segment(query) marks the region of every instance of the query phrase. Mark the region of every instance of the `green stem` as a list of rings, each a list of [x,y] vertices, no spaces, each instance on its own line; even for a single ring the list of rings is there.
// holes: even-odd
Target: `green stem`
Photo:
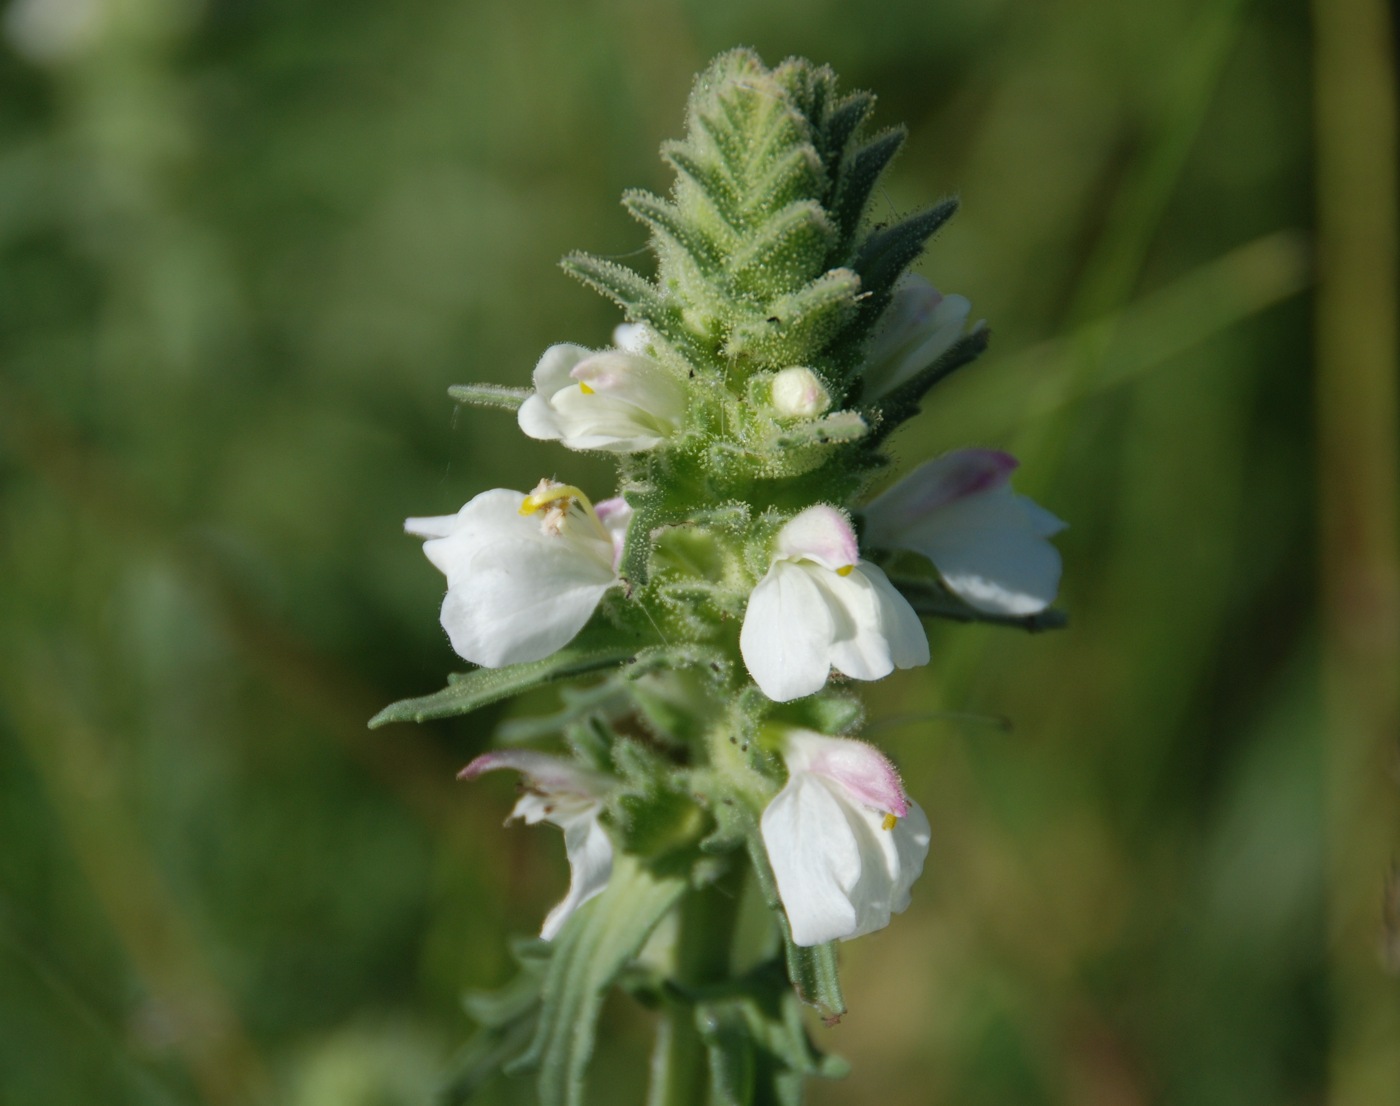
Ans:
[[[737,864],[734,870],[712,886],[686,894],[679,907],[679,927],[673,954],[672,980],[684,991],[729,979],[743,871]],[[698,1031],[693,1004],[677,999],[668,999],[658,1033],[652,1060],[650,1089],[646,1106],[705,1106],[711,1101],[710,1080],[705,1047]]]

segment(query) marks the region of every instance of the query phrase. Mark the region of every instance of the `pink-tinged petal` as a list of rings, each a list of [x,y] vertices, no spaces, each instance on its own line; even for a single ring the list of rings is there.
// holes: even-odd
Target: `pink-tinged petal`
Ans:
[[[797,729],[787,735],[785,759],[791,773],[805,772],[819,775],[839,785],[853,798],[880,814],[891,813],[903,819],[910,806],[899,775],[893,763],[874,746],[859,740],[826,736],[813,731]]]
[[[595,506],[595,512],[613,542],[613,568],[615,572],[619,570],[627,533],[634,511],[623,497],[615,497],[598,502]]]
[[[803,566],[777,560],[750,595],[740,635],[740,650],[750,674],[766,696],[780,703],[819,691],[827,679],[834,620],[826,598]]]
[[[849,519],[840,511],[828,505],[817,505],[808,508],[791,519],[779,531],[775,541],[776,555],[794,560],[801,559],[811,560],[834,571],[854,565],[860,559],[857,540]]]
[[[1004,487],[1019,463],[1014,457],[1001,451],[981,449],[966,449],[949,453],[919,466],[868,505],[862,512],[866,520],[866,539],[870,546],[885,548],[900,548],[899,536],[902,531],[956,501]]]
[[[458,773],[458,780],[471,781],[488,772],[504,769],[517,771],[524,775],[533,789],[549,795],[569,794],[600,799],[606,792],[605,777],[582,767],[571,758],[525,749],[502,749],[489,751],[476,757]]]

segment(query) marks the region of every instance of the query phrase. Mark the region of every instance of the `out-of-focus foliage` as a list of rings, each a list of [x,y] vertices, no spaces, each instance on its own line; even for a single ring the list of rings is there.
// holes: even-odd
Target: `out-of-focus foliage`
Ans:
[[[480,490],[558,476],[604,495],[603,466],[523,439],[508,415],[454,411],[446,386],[470,379],[520,385],[548,343],[604,344],[617,315],[554,267],[573,248],[625,257],[645,240],[616,202],[624,186],[665,187],[657,144],[678,134],[689,79],[718,50],[750,43],[770,62],[800,52],[881,95],[876,123],[908,122],[912,135],[883,200],[891,217],[955,192],[963,207],[919,268],[943,289],[967,294],[996,336],[977,373],[950,382],[896,443],[906,467],[956,445],[1006,446],[1023,457],[1019,486],[1073,525],[1063,538],[1069,631],[1037,638],[988,627],[933,626],[934,664],[882,684],[872,727],[934,823],[934,852],[909,914],[844,949],[849,1017],[817,1040],[854,1062],[851,1079],[818,1088],[815,1101],[920,1105],[1316,1101],[1327,1075],[1321,726],[1317,699],[1308,292],[1311,206],[1307,19],[1298,3],[949,0],[879,4],[662,0],[256,4],[224,0],[6,0],[0,56],[0,1103],[421,1103],[470,1029],[458,993],[508,976],[507,934],[533,930],[565,881],[561,849],[541,831],[501,830],[508,785],[452,783],[507,710],[535,711],[550,694],[451,723],[364,730],[384,702],[434,689],[455,662],[435,619],[442,581],[399,530],[403,516],[448,513]],[[597,1081],[619,1103],[641,1096],[648,1016],[621,1001],[608,1009]],[[496,1086],[481,1101],[522,1102],[523,1086]]]

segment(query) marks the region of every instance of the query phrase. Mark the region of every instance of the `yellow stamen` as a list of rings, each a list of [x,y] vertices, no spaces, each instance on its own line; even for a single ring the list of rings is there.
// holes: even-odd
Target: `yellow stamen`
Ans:
[[[586,383],[581,381],[579,386],[582,394],[585,395],[591,395],[595,394],[595,390]]]
[[[597,516],[592,503],[582,491],[574,486],[560,484],[526,495],[519,509],[519,514],[523,516],[531,515],[560,500],[574,500],[579,503],[601,532],[607,533]]]
[[[842,577],[847,577],[854,571],[855,565],[845,565],[836,570],[837,574]]]
[[[886,831],[891,831],[896,825],[898,820],[896,815],[892,813],[886,813],[882,821],[882,829]]]

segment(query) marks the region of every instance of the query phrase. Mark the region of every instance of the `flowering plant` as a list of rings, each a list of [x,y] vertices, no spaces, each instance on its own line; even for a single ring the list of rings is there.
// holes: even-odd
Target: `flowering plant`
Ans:
[[[889,226],[866,225],[867,202],[905,135],[866,130],[873,97],[839,93],[832,71],[793,59],[772,70],[742,49],[719,57],[698,80],[689,103],[687,137],[662,148],[678,178],[671,199],[630,191],[623,203],[651,231],[656,279],[584,253],[565,259],[566,270],[614,300],[628,317],[606,350],[554,344],[540,357],[530,390],[468,384],[451,390],[459,402],[514,410],[526,435],[616,457],[617,495],[594,503],[580,487],[543,479],[529,491],[484,490],[454,515],[406,522],[448,584],[440,619],[455,652],[475,666],[438,693],[389,706],[374,723],[454,716],[543,683],[591,679],[587,694],[566,689],[564,711],[522,731],[535,739],[562,738],[564,753],[510,747],[478,756],[462,777],[509,767],[524,779],[516,817],[561,827],[572,872],[570,891],[543,923],[542,941],[520,947],[521,982],[472,1006],[483,1025],[454,1085],[468,1090],[498,1066],[535,1071],[543,1103],[579,1103],[603,994],[617,982],[662,1011],[651,1102],[799,1102],[805,1077],[839,1072],[803,1030],[801,1002],[833,1020],[843,1013],[834,942],[879,930],[907,906],[930,845],[930,824],[884,753],[855,738],[863,710],[843,678],[869,682],[931,659],[921,616],[990,620],[1036,628],[1052,625],[1060,559],[1047,540],[1062,524],[1008,487],[1014,459],[993,450],[961,450],[930,461],[873,498],[890,434],[915,413],[932,387],[983,352],[989,336],[961,296],[945,296],[907,270],[956,207],[950,200]],[[750,969],[736,976],[739,903],[750,885],[770,913]]]

